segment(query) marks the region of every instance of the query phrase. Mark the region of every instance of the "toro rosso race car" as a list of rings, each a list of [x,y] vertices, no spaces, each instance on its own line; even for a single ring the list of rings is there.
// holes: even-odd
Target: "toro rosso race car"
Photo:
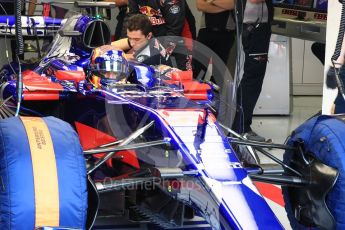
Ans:
[[[55,21],[61,26],[46,56],[33,68],[22,72],[22,94],[17,93],[21,84],[17,82],[20,73],[6,65],[1,72],[1,92],[2,96],[0,130],[0,229],[29,229],[42,228],[91,229],[100,217],[109,216],[120,223],[152,223],[162,228],[184,228],[184,221],[197,216],[203,217],[213,229],[284,229],[254,184],[252,180],[281,185],[288,217],[294,229],[345,229],[344,206],[344,169],[345,163],[343,138],[345,134],[343,117],[314,116],[292,133],[286,145],[264,143],[247,140],[218,122],[215,113],[210,105],[214,97],[213,86],[193,79],[192,72],[182,71],[164,66],[149,66],[126,59],[121,50],[111,50],[93,59],[93,48],[110,43],[110,30],[101,18],[82,15],[75,15],[65,20]],[[261,167],[255,153],[261,152],[282,166],[282,170],[273,172]],[[286,149],[283,162],[268,152],[266,148]],[[11,26],[7,17],[0,18],[7,27]],[[20,116],[13,117],[17,102]]]

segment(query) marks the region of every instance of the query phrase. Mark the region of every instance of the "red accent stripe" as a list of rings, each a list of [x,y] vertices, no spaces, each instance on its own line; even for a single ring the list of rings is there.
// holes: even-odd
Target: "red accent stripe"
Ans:
[[[204,83],[202,83],[195,81],[189,81],[187,82],[182,82],[182,83],[184,87],[184,92],[189,93],[199,92],[203,92],[209,90],[211,90],[211,88],[208,84]]]
[[[193,72],[191,71],[178,71],[176,72],[172,72],[171,77],[172,80],[175,81],[179,81],[183,82],[188,81],[192,81],[193,79]]]
[[[45,17],[49,17],[50,15],[50,11],[51,9],[49,4],[45,3],[43,3],[43,16]]]
[[[285,205],[281,190],[280,188],[273,185],[260,182],[254,182],[254,183],[261,194],[266,198],[267,198],[276,203],[279,205],[284,207]]]
[[[27,70],[22,73],[23,79],[23,84],[25,85],[25,89],[29,91],[55,91],[55,92],[59,91],[63,91],[63,87],[58,83],[53,82],[51,81],[46,77],[40,75],[35,72],[30,70]]]
[[[207,94],[206,92],[202,93],[195,94],[191,93],[185,93],[184,96],[189,99],[192,100],[206,100],[208,99]]]
[[[83,80],[85,80],[85,75],[84,71],[73,71],[67,70],[69,71],[63,70],[57,70],[55,73],[55,77],[59,80],[72,80],[78,83],[79,82]]]
[[[76,121],[75,123],[81,144],[84,150],[91,149],[117,140],[117,138],[100,131],[94,128],[81,123]],[[122,156],[123,158],[121,161],[136,168],[140,168],[138,158],[137,160],[136,152],[133,150],[123,150],[125,151],[120,151],[115,154],[114,156]],[[112,167],[112,162],[110,158],[107,162],[108,167]],[[104,154],[100,153],[93,156],[99,158],[103,157]]]
[[[54,93],[55,92],[47,92],[43,91],[37,92],[30,92],[24,91],[23,98],[26,101],[43,100],[59,100],[60,97],[58,92]]]
[[[94,128],[81,123],[76,121],[75,124],[77,131],[78,132],[81,144],[84,150],[92,149],[93,148],[118,140],[114,137],[98,130]]]
[[[191,51],[193,50],[193,38],[189,24],[187,20],[185,20],[182,32],[181,34],[183,38],[184,37],[185,44],[188,50]]]

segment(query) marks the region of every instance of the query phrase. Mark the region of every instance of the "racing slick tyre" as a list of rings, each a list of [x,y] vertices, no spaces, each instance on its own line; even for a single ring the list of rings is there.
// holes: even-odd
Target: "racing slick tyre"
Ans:
[[[345,132],[345,124],[344,117],[334,117],[322,115],[313,117],[293,131],[287,143],[291,146],[302,146],[303,151],[305,158],[300,157],[301,153],[300,151],[287,150],[284,155],[284,163],[288,165],[301,173],[303,177],[309,179],[308,186],[302,187],[291,187],[283,186],[282,188],[286,212],[292,228],[297,229],[345,229]],[[310,161],[319,162],[318,170],[323,173],[318,175],[310,166]],[[324,177],[328,173],[333,175],[331,180]],[[297,165],[303,165],[302,161],[307,162],[306,166],[300,167]],[[320,210],[319,206],[325,208],[322,215]],[[307,171],[299,170],[306,167]],[[319,191],[324,189],[324,193]]]
[[[34,229],[45,226],[85,229],[87,210],[87,182],[85,161],[78,137],[70,125],[63,121],[53,117],[13,117],[0,121],[0,225],[2,230],[9,229]]]

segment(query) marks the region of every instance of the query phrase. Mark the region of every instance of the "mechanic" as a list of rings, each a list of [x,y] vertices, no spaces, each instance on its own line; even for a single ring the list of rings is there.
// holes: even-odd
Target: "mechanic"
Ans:
[[[234,0],[196,0],[196,5],[198,10],[202,12],[200,29],[198,34],[197,41],[205,45],[217,54],[226,66],[229,56],[230,50],[234,42],[235,34],[235,24],[233,16],[233,12],[231,11],[234,7]],[[203,59],[203,55],[198,55],[198,49],[195,49],[193,55],[194,57],[198,56],[198,61],[194,61],[193,58],[194,76],[198,76],[200,71],[206,72],[206,66],[199,63],[199,58]],[[201,61],[206,64],[210,61],[208,60]],[[213,73],[215,74],[221,75],[225,73]],[[208,57],[204,57],[208,59],[211,57],[207,56]],[[215,59],[213,57],[213,62]]]
[[[242,133],[247,139],[258,141],[265,141],[265,138],[260,136],[254,132],[251,128],[253,112],[261,91],[266,69],[268,58],[268,54],[271,32],[271,23],[273,19],[273,6],[271,0],[248,0],[241,3],[244,5],[238,4],[237,11],[241,12],[241,8],[245,12],[238,14],[244,16],[238,20],[243,22],[242,40],[243,50],[245,54],[245,59],[242,78],[237,93],[237,110],[234,122],[232,128],[239,133]]]
[[[158,38],[158,36],[165,49],[172,53],[173,59],[172,57],[173,65],[183,70],[191,68],[190,60],[188,60],[188,51],[185,45],[184,39],[180,38],[181,36],[189,38],[193,38],[195,26],[195,20],[191,13],[185,0],[128,0],[128,12],[125,21],[126,26],[126,19],[130,16],[136,14],[143,14],[148,16],[153,27],[153,35]],[[127,29],[125,25],[123,29]],[[178,35],[178,38],[174,37]]]
[[[95,50],[96,56],[102,55],[104,53],[109,50],[119,49],[126,52],[126,58],[138,61],[148,65],[158,65],[162,64],[167,65],[171,65],[168,53],[160,43],[158,39],[153,38],[152,26],[150,20],[146,15],[141,14],[137,14],[130,17],[127,22],[127,38],[124,38],[111,43],[111,45],[107,45],[99,47]]]

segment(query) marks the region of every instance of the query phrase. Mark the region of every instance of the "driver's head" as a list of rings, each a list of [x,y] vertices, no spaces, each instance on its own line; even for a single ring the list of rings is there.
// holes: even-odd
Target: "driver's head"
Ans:
[[[117,50],[110,50],[105,53],[95,58],[94,64],[93,64],[91,70],[92,68],[93,75],[100,77],[104,84],[114,84],[121,83],[123,79],[124,80],[126,79],[128,72],[128,64],[126,59],[125,59],[123,51]]]
[[[132,16],[128,19],[127,26],[127,36],[130,44],[132,48],[136,51],[146,45],[149,40],[152,36],[152,27],[151,23],[149,19],[146,15],[141,14],[137,14]]]

